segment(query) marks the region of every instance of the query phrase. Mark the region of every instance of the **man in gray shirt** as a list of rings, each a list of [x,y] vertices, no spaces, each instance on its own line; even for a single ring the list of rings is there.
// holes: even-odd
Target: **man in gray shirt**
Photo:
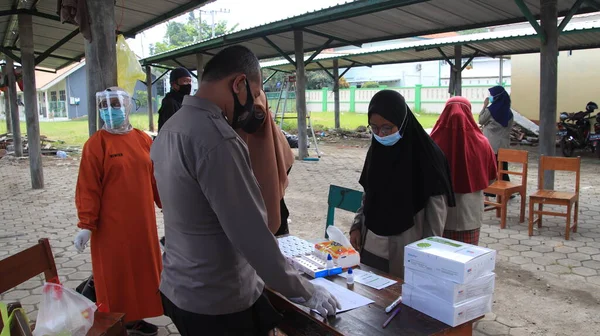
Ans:
[[[199,90],[194,96],[185,96],[181,109],[166,122],[153,144],[151,154],[159,193],[163,207],[166,241],[160,290],[162,294],[165,314],[170,317],[182,335],[262,335],[273,329],[280,317],[263,294],[264,283],[295,302],[317,310],[323,315],[334,315],[339,305],[334,297],[325,289],[302,279],[281,254],[276,240],[268,229],[266,211],[259,187],[251,169],[247,147],[233,128],[242,128],[250,133],[265,117],[254,113],[253,100],[259,96],[262,85],[259,61],[250,50],[241,46],[232,46],[221,51],[206,64]]]

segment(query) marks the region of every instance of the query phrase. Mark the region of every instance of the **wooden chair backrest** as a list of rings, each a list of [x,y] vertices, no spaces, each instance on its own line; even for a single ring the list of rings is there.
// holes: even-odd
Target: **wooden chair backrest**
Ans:
[[[527,182],[528,166],[528,151],[501,148],[498,152],[498,163],[497,178],[500,182],[502,174],[513,175],[518,175],[523,177],[522,184],[526,186]],[[522,164],[522,169],[520,172],[516,171],[504,170],[502,167],[502,162]]]
[[[575,191],[579,195],[580,185],[580,175],[581,159],[580,157],[572,158],[559,157],[547,156],[541,155],[540,158],[538,180],[538,189],[543,189],[544,183],[544,172],[549,170],[552,171],[560,171],[575,172],[576,176]]]
[[[50,245],[47,237],[39,240],[37,245],[1,260],[0,261],[0,294],[44,272],[46,282],[59,283],[57,271]]]

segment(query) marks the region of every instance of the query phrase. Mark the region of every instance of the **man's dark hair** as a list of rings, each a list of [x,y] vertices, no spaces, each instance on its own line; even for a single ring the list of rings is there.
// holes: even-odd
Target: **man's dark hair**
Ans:
[[[261,76],[259,60],[251,50],[241,45],[235,45],[224,49],[223,49],[210,59],[205,66],[202,76],[202,82],[209,82],[221,80],[233,74],[246,74],[250,80],[260,80]]]

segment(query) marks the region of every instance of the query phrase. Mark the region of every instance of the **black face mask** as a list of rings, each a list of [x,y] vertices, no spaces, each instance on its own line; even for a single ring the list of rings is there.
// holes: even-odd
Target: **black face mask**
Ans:
[[[179,85],[179,90],[177,91],[183,95],[190,95],[192,87],[191,84],[182,84],[184,85]]]
[[[234,110],[232,126],[235,130],[241,128],[245,132],[251,134],[256,132],[260,127],[264,121],[264,115],[259,118],[254,107],[254,99],[252,95],[248,81],[246,80],[247,97],[246,102],[244,105],[241,104],[236,94],[232,91],[234,102]]]

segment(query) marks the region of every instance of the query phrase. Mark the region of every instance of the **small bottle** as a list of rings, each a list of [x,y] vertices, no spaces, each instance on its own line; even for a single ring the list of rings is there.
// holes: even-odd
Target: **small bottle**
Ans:
[[[326,267],[327,269],[331,269],[335,267],[334,266],[333,260],[331,254],[328,254],[327,256]]]
[[[347,282],[347,288],[351,290],[353,290],[354,282],[354,278],[353,269],[351,268],[349,268],[347,272],[347,278],[346,276]]]

